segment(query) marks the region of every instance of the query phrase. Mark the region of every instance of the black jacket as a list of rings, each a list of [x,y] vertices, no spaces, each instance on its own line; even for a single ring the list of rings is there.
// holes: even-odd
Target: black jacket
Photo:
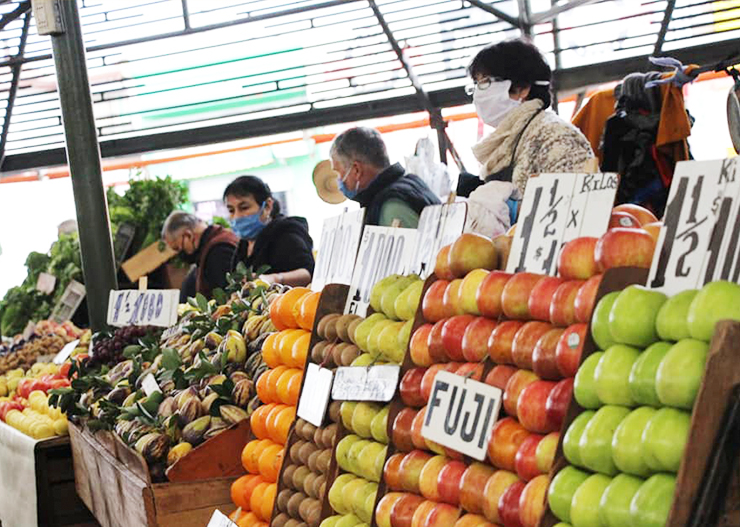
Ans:
[[[381,208],[388,199],[397,199],[407,203],[418,215],[428,205],[440,204],[440,200],[431,190],[422,179],[415,175],[406,173],[402,165],[397,163],[387,168],[377,176],[371,184],[354,198],[361,206],[366,208],[365,224],[374,225],[379,224]]]
[[[287,217],[280,215],[269,222],[255,239],[254,249],[251,256],[247,256],[248,250],[248,240],[240,238],[232,263],[233,270],[240,260],[255,271],[263,265],[269,266],[267,273],[281,273],[303,268],[307,269],[312,276],[314,270],[313,243],[308,231],[308,224],[305,218],[299,217]]]

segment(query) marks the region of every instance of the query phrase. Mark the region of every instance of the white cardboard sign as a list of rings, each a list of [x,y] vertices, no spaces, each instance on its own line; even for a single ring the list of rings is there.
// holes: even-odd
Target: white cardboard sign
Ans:
[[[79,343],[79,338],[66,344],[54,357],[52,362],[55,364],[60,365],[64,363],[70,356]]]
[[[313,363],[309,363],[307,367],[300,399],[298,405],[297,412],[297,416],[307,421],[317,427],[323,426],[324,417],[329,403],[334,373],[329,369],[323,368]]]
[[[467,203],[459,202],[442,205],[434,205],[425,207],[421,213],[417,229],[418,236],[414,253],[414,257],[410,271],[417,273],[423,280],[433,272],[437,254],[441,248],[454,242],[463,232],[467,215]]]
[[[362,233],[365,210],[364,208],[357,211],[347,212],[341,215],[329,218],[324,221],[311,289],[315,291],[321,291],[325,285],[331,283],[350,284],[358,248]]]
[[[133,325],[150,325],[164,327],[169,327],[177,323],[177,313],[179,297],[179,290],[148,290],[144,291],[132,290],[110,291],[107,320],[110,325],[119,327]]]
[[[218,510],[215,510],[207,526],[208,527],[237,527],[237,524],[233,522],[225,515]]]
[[[501,406],[503,394],[502,390],[449,372],[440,371],[436,373],[422,428],[422,436],[437,443],[482,461],[486,458],[488,445]]]
[[[392,399],[397,387],[401,368],[397,365],[380,365],[371,367],[357,366],[341,367],[337,368],[332,389],[332,399],[337,400],[366,401],[388,402]]]

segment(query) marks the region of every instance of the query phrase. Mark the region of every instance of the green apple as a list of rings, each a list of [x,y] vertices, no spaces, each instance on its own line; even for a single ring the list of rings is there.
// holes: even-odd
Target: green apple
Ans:
[[[586,358],[581,365],[576,374],[574,382],[574,390],[573,394],[578,404],[587,409],[596,409],[604,405],[598,396],[595,378],[595,372],[598,364],[605,353],[600,351],[593,353]]]
[[[375,312],[381,312],[382,310],[381,301],[384,294],[391,286],[404,279],[404,276],[399,274],[392,274],[377,281],[371,289],[369,301],[371,306]]]
[[[352,430],[352,420],[353,414],[358,403],[351,401],[345,401],[341,403],[340,410],[340,414],[344,427],[349,430]]]
[[[551,510],[556,517],[565,522],[571,522],[571,504],[573,496],[582,483],[588,479],[589,474],[572,466],[567,466],[556,474],[551,483],[548,490],[548,502]]]
[[[377,494],[378,485],[373,482],[369,482],[367,485],[371,486],[372,491],[367,497],[363,505],[363,515],[360,517],[366,517],[370,519],[366,520],[369,522],[372,518],[373,511],[374,511]]]
[[[348,471],[356,475],[360,475],[362,473],[360,469],[360,457],[361,453],[366,446],[373,442],[369,440],[362,439],[354,443],[347,452],[347,457]]]
[[[359,474],[368,481],[379,482],[382,473],[386,455],[387,447],[383,444],[372,441],[363,448],[358,457],[358,464]]]
[[[702,341],[693,339],[685,339],[672,346],[659,365],[656,376],[656,391],[658,398],[662,404],[691,410],[703,378],[708,349],[708,344]]]
[[[395,312],[398,318],[406,321],[414,319],[421,297],[424,284],[424,281],[419,279],[408,285],[400,295],[396,299],[394,307]]]
[[[725,281],[715,281],[704,286],[692,301],[687,318],[690,336],[701,341],[709,342],[713,336],[716,323],[722,320],[740,320],[740,285]]]
[[[612,306],[609,316],[609,330],[616,342],[644,348],[657,341],[656,320],[658,312],[667,299],[666,295],[642,286],[632,285],[624,289],[619,295]]]
[[[609,329],[609,315],[612,307],[620,292],[612,292],[603,296],[594,309],[591,321],[591,330],[592,336],[598,348],[604,350],[616,343],[615,339],[613,338]]]
[[[571,524],[563,522],[559,522],[552,527],[572,527]]]
[[[602,474],[593,474],[586,479],[578,488],[574,494],[571,504],[570,516],[573,527],[607,527],[601,521],[599,511],[601,498],[613,479]]]
[[[643,351],[635,362],[630,373],[629,380],[629,387],[631,395],[636,404],[643,405],[647,405],[659,407],[661,404],[656,391],[656,378],[659,365],[672,346],[672,343],[664,342],[657,342]]]
[[[465,276],[461,285],[459,293],[460,304],[464,312],[468,314],[479,316],[481,313],[477,305],[476,296],[480,285],[490,272],[485,269],[474,269]]]
[[[337,463],[343,470],[347,471],[349,470],[348,453],[351,447],[357,442],[361,440],[359,436],[352,434],[344,436],[337,444],[335,456],[336,456]]]
[[[616,344],[606,350],[595,368],[594,376],[596,393],[600,401],[605,404],[632,406],[634,402],[629,389],[629,376],[633,366],[640,353],[636,348],[621,344]]]
[[[337,522],[342,519],[342,515],[335,515],[327,518],[323,520],[319,526],[320,527],[336,527]]]
[[[357,515],[362,521],[362,517],[358,513],[358,505],[364,506],[364,500],[366,497],[365,489],[367,482],[361,476],[345,484],[343,495],[343,499],[345,506],[349,508],[351,513]]]
[[[368,342],[367,341],[371,331],[376,323],[387,319],[383,313],[374,313],[358,324],[355,330],[355,343],[362,351],[367,351]]]
[[[656,327],[659,338],[663,340],[676,341],[690,337],[688,325],[688,317],[690,306],[699,291],[697,290],[685,290],[669,298],[660,309],[656,321]]]
[[[615,432],[612,442],[612,456],[617,469],[626,473],[643,477],[649,476],[652,472],[643,459],[643,446],[642,441],[643,433],[648,423],[657,411],[653,407],[643,406],[632,411],[619,425]]]
[[[376,360],[368,353],[363,353],[357,357],[352,361],[351,366],[368,366]]]
[[[617,469],[612,458],[612,442],[616,429],[622,421],[630,412],[629,408],[613,405],[607,405],[598,410],[586,426],[580,439],[579,445],[581,458],[583,465],[593,471],[612,476],[616,475]]]
[[[345,495],[345,488],[347,484],[359,478],[352,474],[343,474],[336,478],[333,484],[331,485],[328,496],[331,507],[338,513],[343,514],[349,514],[350,512],[349,503],[345,503],[344,497]]]
[[[667,474],[655,474],[646,481],[642,485],[632,500],[630,508],[632,520],[631,525],[642,527],[665,527],[674,497],[675,491],[675,476]]]
[[[372,402],[358,402],[352,414],[351,425],[350,429],[358,435],[364,438],[369,438],[372,436],[371,431],[371,424],[374,417],[379,414],[383,407],[381,404]]]
[[[403,357],[406,348],[400,348],[400,342],[399,335],[404,328],[405,322],[397,321],[399,322],[393,322],[385,327],[380,333],[378,337],[378,343],[379,355],[384,359],[393,360],[394,357]]]
[[[390,319],[384,319],[386,320],[381,320],[375,323],[368,336],[367,341],[367,349],[363,350],[368,352],[375,358],[379,358],[381,354],[380,343],[381,345],[380,336],[386,328],[394,326],[396,322]],[[394,339],[393,341],[395,345],[397,335],[397,331],[392,333]]]
[[[657,410],[645,427],[642,436],[642,448],[644,461],[653,471],[677,473],[686,447],[692,418],[688,412],[667,407]]]
[[[402,364],[407,350],[411,335],[411,332],[413,328],[414,320],[408,320],[402,325],[397,337],[397,345],[395,349],[395,353],[392,355],[388,355],[389,360],[400,365]]]
[[[596,412],[589,410],[583,412],[574,419],[568,428],[563,439],[563,451],[566,458],[571,464],[579,466],[584,466],[581,456],[580,449],[580,440],[587,425],[590,420],[594,416]]]
[[[643,483],[642,479],[626,474],[619,474],[614,478],[606,489],[602,496],[599,507],[599,514],[602,524],[607,527],[622,527],[632,525],[631,510],[631,501],[640,488]]]
[[[373,418],[370,426],[371,432],[371,436],[377,441],[384,444],[388,444],[389,440],[387,433],[387,424],[390,406],[391,405],[385,405]]]
[[[405,290],[408,286],[419,280],[418,275],[409,275],[397,280],[387,287],[383,293],[380,300],[380,310],[388,317],[395,320],[399,320],[400,318],[395,309],[395,303],[397,299]]]
[[[350,513],[343,516],[335,525],[335,527],[359,527],[363,523],[360,518],[359,518],[354,514]]]

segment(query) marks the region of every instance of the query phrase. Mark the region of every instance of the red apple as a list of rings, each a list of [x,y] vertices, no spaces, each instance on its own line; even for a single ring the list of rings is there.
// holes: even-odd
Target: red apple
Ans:
[[[488,446],[488,455],[491,462],[495,467],[513,472],[515,469],[515,460],[516,454],[521,444],[530,434],[515,418],[507,417],[496,422],[493,428],[491,439]]]
[[[442,333],[444,325],[448,319],[444,318],[434,324],[431,329],[428,336],[427,347],[432,363],[446,362],[448,359],[445,350],[442,337]]]
[[[590,320],[599,286],[603,277],[603,274],[597,274],[588,279],[579,289],[576,296],[574,304],[575,310],[575,317],[578,322],[584,323],[588,323]]]
[[[433,323],[445,318],[444,293],[450,281],[440,279],[434,282],[428,289],[424,295],[422,302],[422,312],[425,320]]]
[[[457,315],[448,319],[443,326],[442,331],[442,342],[448,358],[452,361],[464,361],[463,348],[463,337],[468,326],[475,321],[477,317],[470,315]]]
[[[641,226],[658,221],[658,218],[649,210],[637,204],[627,203],[629,204],[621,204],[614,207],[612,211],[621,212],[627,212],[634,216],[637,219]]]
[[[412,335],[409,346],[409,352],[413,363],[419,366],[428,366],[434,363],[429,353],[429,349],[428,345],[429,335],[432,329],[432,324],[426,323],[419,327]]]
[[[465,471],[462,477],[460,485],[459,503],[462,508],[469,512],[480,515],[483,511],[484,492],[487,481],[494,474],[494,469],[483,463],[473,462]]]
[[[547,475],[539,475],[530,481],[525,487],[520,496],[519,503],[519,510],[520,520],[523,527],[536,527],[545,510],[545,501],[549,485],[549,479]]]
[[[539,443],[536,450],[536,462],[539,472],[545,474],[549,473],[553,465],[559,440],[559,432],[556,431],[546,435]]]
[[[555,292],[559,286],[563,282],[562,278],[546,276],[540,279],[532,290],[528,300],[528,308],[531,319],[549,322],[550,303]]]
[[[506,284],[502,293],[501,303],[504,314],[511,319],[529,319],[530,315],[528,307],[528,301],[532,291],[537,284],[544,276],[526,272],[521,272],[515,274]]]
[[[460,488],[462,477],[468,467],[462,461],[450,460],[443,466],[438,475],[437,486],[439,495],[441,501],[457,506],[460,502]]]
[[[498,364],[513,364],[512,347],[515,335],[524,324],[522,321],[504,321],[499,323],[490,336],[487,346],[487,350],[488,354],[493,361]]]
[[[477,317],[476,320],[469,324],[466,328],[462,343],[462,354],[464,359],[471,362],[477,362],[482,360],[487,354],[487,344],[492,333],[496,327],[496,322],[484,317]]]
[[[417,495],[404,493],[392,506],[390,516],[392,527],[411,527],[411,523],[413,518],[414,513],[418,507],[424,500],[424,499]]]
[[[484,490],[483,513],[487,519],[496,524],[500,523],[500,519],[498,513],[498,505],[500,498],[512,484],[520,481],[517,475],[509,471],[503,470],[498,470],[489,478]]]
[[[497,320],[503,313],[501,301],[503,290],[507,282],[514,275],[500,271],[493,271],[484,278],[479,287],[476,294],[476,303],[481,314],[484,316]]]
[[[438,455],[431,458],[424,466],[420,474],[420,480],[419,485],[421,494],[426,498],[433,501],[438,502],[440,501],[437,482],[439,473],[444,466],[448,462],[448,458],[443,455]]]
[[[647,231],[640,229],[615,228],[608,231],[598,241],[595,252],[597,265],[601,271],[612,268],[630,266],[645,268],[650,268],[653,256],[655,245],[654,239]]]
[[[444,371],[455,372],[460,367],[460,363],[442,363],[440,364],[434,364],[428,368],[422,379],[421,388],[421,392],[425,402],[428,400],[432,390],[436,373],[441,370]]]
[[[400,482],[402,490],[419,494],[420,490],[419,485],[419,479],[421,471],[426,462],[430,460],[432,456],[426,452],[417,449],[410,452],[405,455],[399,466]]]
[[[475,269],[483,269],[490,270],[495,269],[497,262],[497,256],[496,251],[490,238],[476,233],[463,233],[452,245],[449,252],[448,259],[451,272],[455,277],[462,278],[469,272]]]
[[[565,327],[576,322],[575,309],[575,301],[578,291],[585,282],[580,280],[573,280],[565,282],[559,287],[554,296],[550,308],[550,322],[556,326]]]
[[[535,321],[531,321],[526,323],[517,331],[512,344],[512,357],[516,366],[525,369],[532,369],[533,365],[533,356],[534,350],[540,338],[552,329],[552,325],[546,322]]]
[[[455,523],[453,527],[496,527],[495,525],[487,521],[483,516],[475,514],[467,513],[459,518]]]
[[[451,244],[441,248],[436,256],[435,263],[434,274],[440,279],[449,281],[455,278],[455,277],[450,268],[449,263],[449,253],[451,248]]]
[[[659,222],[655,222],[646,224],[644,224],[640,227],[651,235],[653,239],[655,244],[657,245],[659,235],[661,230],[663,226],[663,222],[657,221]]]
[[[412,426],[417,410],[410,408],[402,408],[394,419],[392,427],[392,441],[398,450],[406,452],[413,450],[414,447],[412,437]]]
[[[501,525],[504,527],[523,527],[520,518],[520,499],[525,487],[525,482],[519,481],[510,486],[499,499],[498,510]]]
[[[508,381],[514,373],[518,371],[518,368],[507,365],[498,365],[493,368],[490,371],[487,375],[484,381],[487,384],[498,388],[504,390]]]
[[[504,389],[503,404],[505,412],[510,416],[517,418],[517,412],[518,400],[523,389],[530,384],[541,379],[535,374],[528,370],[519,370],[511,376]]]
[[[460,295],[459,295],[463,280],[459,278],[450,281],[445,290],[443,297],[443,306],[445,314],[445,317],[450,317],[456,315],[461,315],[465,313],[460,300]]]
[[[557,429],[552,422],[548,420],[546,405],[548,398],[557,383],[550,381],[539,380],[530,384],[523,389],[519,397],[517,407],[517,415],[520,422],[525,428],[531,432],[540,433],[548,433]]]
[[[391,512],[393,507],[398,500],[404,496],[404,494],[400,492],[390,492],[382,497],[378,503],[375,512],[375,519],[378,527],[391,527]]]
[[[523,480],[528,481],[539,475],[540,472],[537,466],[536,451],[539,444],[545,436],[538,434],[532,434],[523,441],[518,450],[515,459],[515,466],[517,475]]]
[[[388,458],[384,467],[384,480],[388,488],[392,490],[402,491],[399,467],[404,457],[404,453],[395,453]]]
[[[581,361],[581,356],[586,336],[587,328],[587,324],[574,324],[568,327],[561,336],[556,349],[556,355],[557,365],[560,372],[564,377],[574,377],[576,374]]]
[[[461,513],[460,509],[451,505],[444,503],[438,503],[430,512],[425,523],[424,527],[448,527],[454,524],[459,517]]]
[[[539,377],[549,380],[559,380],[562,376],[558,368],[556,352],[558,343],[562,334],[565,330],[561,328],[553,328],[540,337],[536,345],[532,356],[533,370]]]
[[[608,225],[608,229],[619,228],[639,228],[641,227],[640,223],[635,216],[628,212],[622,211],[612,211]]]
[[[553,431],[560,429],[571,402],[573,394],[574,379],[572,377],[564,379],[557,383],[555,387],[551,390],[546,402],[546,410],[547,420],[551,425]]]
[[[594,252],[598,239],[593,237],[580,237],[567,242],[562,248],[559,256],[558,265],[559,274],[566,280],[586,280],[598,272]]]
[[[425,500],[417,507],[412,518],[411,527],[424,527],[428,519],[429,514],[431,511],[437,504],[435,501]]]
[[[399,391],[404,405],[418,408],[424,405],[425,401],[421,393],[421,384],[423,377],[427,370],[427,368],[416,367],[408,370],[403,376],[399,386]]]
[[[419,410],[416,414],[412,423],[412,443],[416,449],[426,450],[427,446],[426,441],[422,434],[422,430],[425,414],[426,406]]]
[[[463,363],[455,370],[454,374],[461,376],[466,377],[473,380],[481,381],[483,377],[484,368],[484,364],[480,363],[474,363]]]

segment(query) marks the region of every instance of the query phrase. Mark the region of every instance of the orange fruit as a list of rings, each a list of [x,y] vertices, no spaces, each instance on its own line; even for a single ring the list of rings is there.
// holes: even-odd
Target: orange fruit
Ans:
[[[259,521],[251,526],[249,527],[269,527],[269,523],[267,522]]]
[[[277,393],[278,381],[280,377],[284,372],[288,370],[288,366],[281,365],[273,369],[269,370],[265,373],[267,375],[266,386],[267,393],[270,401],[277,402],[280,400]]]
[[[246,484],[257,476],[249,474],[236,479],[232,484],[230,490],[232,502],[238,507],[244,509],[249,507],[249,502],[244,500],[244,490]]]
[[[260,456],[258,464],[260,473],[264,481],[272,483],[276,482],[283,458],[284,446],[276,444],[273,444],[265,449]]]
[[[294,343],[291,350],[291,366],[302,369],[305,368],[305,364],[308,353],[311,337],[311,333],[307,332],[300,336]]]
[[[246,460],[243,456],[243,462],[247,471],[252,474],[255,475],[259,473],[258,459],[264,448],[274,443],[268,439],[258,439],[250,442],[245,449],[245,450],[250,446]]]
[[[256,390],[258,397],[262,403],[267,404],[275,401],[271,400],[267,386],[267,376],[271,370],[267,370],[261,374],[257,380],[256,386]]]
[[[298,313],[295,317],[299,327],[308,331],[312,331],[316,312],[319,302],[321,294],[320,292],[312,292],[302,297],[299,302],[298,309]]]
[[[278,331],[281,331],[290,327],[283,320],[281,316],[281,302],[283,298],[283,295],[278,295],[270,304],[269,311],[269,315],[272,322]]]
[[[271,518],[276,494],[277,486],[275,482],[267,487],[263,495],[261,513],[264,518]]]
[[[253,491],[250,498],[250,509],[262,520],[269,519],[262,516],[261,511],[261,504],[264,494],[266,490],[270,483],[263,482],[256,486]]]
[[[258,442],[259,441],[249,441],[245,446],[242,451],[241,456],[241,462],[243,467],[245,471],[250,472],[249,467],[249,461],[252,455],[252,453]]]
[[[271,403],[259,407],[255,410],[250,417],[250,422],[251,430],[258,439],[266,439],[268,436],[268,432],[266,426],[266,422],[267,416],[272,408],[274,407],[275,403]]]
[[[297,405],[299,400],[301,388],[303,377],[303,371],[300,371],[290,379],[287,387],[288,393],[287,400],[286,404],[293,405]]]
[[[296,405],[298,401],[298,397],[300,392],[300,388],[302,377],[302,370],[295,368],[291,368],[281,376],[278,382],[278,394],[281,403],[289,405]]]
[[[277,300],[279,304],[276,308],[281,321],[286,327],[297,328],[298,326],[294,313],[294,308],[297,302],[305,295],[311,293],[310,289],[303,287],[296,287],[286,292]]]
[[[259,475],[253,475],[253,479],[249,480],[244,488],[243,498],[247,505],[247,507],[242,509],[247,511],[250,510],[250,505],[251,495],[255,488],[260,484],[264,482],[264,479]]]
[[[282,373],[277,382],[277,387],[276,391],[278,396],[279,401],[284,404],[294,404],[289,402],[288,397],[289,397],[288,390],[289,385],[290,381],[295,374],[298,370],[294,368],[291,368]]]
[[[254,527],[262,523],[259,519],[256,514],[250,511],[242,515],[236,523],[238,527]]]
[[[274,430],[273,439],[276,443],[286,444],[291,426],[295,420],[296,412],[296,406],[288,406],[279,412],[272,421]]]
[[[266,420],[266,428],[268,433],[268,437],[273,441],[277,442],[276,437],[279,437],[277,433],[276,422],[277,417],[280,412],[288,406],[277,403],[272,410],[268,413]]]
[[[280,359],[276,343],[279,333],[272,333],[263,342],[261,350],[262,358],[269,368],[273,368],[280,364]]]
[[[278,352],[280,359],[280,364],[288,366],[292,364],[292,350],[295,343],[298,339],[306,333],[305,330],[299,329],[290,329],[283,332],[281,337],[277,340]]]

